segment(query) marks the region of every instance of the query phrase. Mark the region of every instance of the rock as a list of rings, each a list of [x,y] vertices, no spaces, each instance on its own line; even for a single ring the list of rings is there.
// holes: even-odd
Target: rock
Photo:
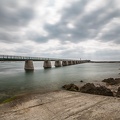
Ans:
[[[67,90],[74,91],[78,91],[79,90],[78,86],[77,86],[73,84],[68,84],[61,87]]]
[[[116,80],[113,78],[110,78],[102,80],[102,82],[105,82],[109,84],[109,85],[113,85],[117,84]]]
[[[117,97],[120,97],[120,87],[119,87],[116,94]]]
[[[92,83],[88,83],[86,84],[80,88],[80,91],[84,93],[94,94],[99,95],[112,96],[113,96],[113,95],[112,91],[104,86],[97,87]]]
[[[120,78],[115,78],[116,83],[119,84],[120,82]]]
[[[116,79],[112,78],[107,78],[109,79],[105,79],[101,82],[105,82],[109,84],[110,85],[115,85],[120,83],[120,78],[114,78]]]
[[[101,87],[96,87],[96,88],[95,92],[96,90],[95,94],[99,95],[112,96],[113,96],[113,92],[111,90],[104,86],[99,86]]]
[[[79,82],[83,82],[83,80],[82,80]]]
[[[80,88],[80,91],[84,93],[89,93],[93,94],[95,87],[96,86],[92,83],[86,83],[85,85]]]

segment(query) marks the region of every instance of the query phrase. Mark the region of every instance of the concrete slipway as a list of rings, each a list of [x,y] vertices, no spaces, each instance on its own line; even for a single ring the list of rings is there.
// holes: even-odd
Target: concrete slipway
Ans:
[[[2,105],[0,105],[0,120],[120,120],[120,98],[103,96],[87,94],[82,93],[78,92],[74,92],[62,90],[61,91],[57,91],[43,94],[35,94],[24,97],[13,102]]]

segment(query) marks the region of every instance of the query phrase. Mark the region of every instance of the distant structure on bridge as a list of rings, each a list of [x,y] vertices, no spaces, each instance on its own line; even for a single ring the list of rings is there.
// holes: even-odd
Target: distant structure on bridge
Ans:
[[[51,68],[52,67],[51,62],[51,61],[55,61],[55,65],[54,63],[55,67],[57,67],[66,66],[79,64],[84,63],[90,62],[90,60],[83,60],[79,59],[81,60],[66,59],[53,58],[49,58],[37,57],[32,57],[20,56],[16,56],[4,55],[0,55],[0,61],[25,61],[25,64],[24,69],[27,71],[33,71],[34,69],[33,61],[44,61],[43,65],[44,69]]]

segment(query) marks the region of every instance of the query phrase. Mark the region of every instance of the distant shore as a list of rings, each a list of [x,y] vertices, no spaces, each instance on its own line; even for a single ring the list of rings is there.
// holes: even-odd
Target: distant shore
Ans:
[[[90,63],[120,63],[120,61],[90,61]]]

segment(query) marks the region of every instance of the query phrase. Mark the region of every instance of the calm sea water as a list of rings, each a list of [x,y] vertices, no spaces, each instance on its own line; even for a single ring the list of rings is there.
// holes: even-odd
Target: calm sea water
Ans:
[[[90,63],[80,64],[63,67],[57,68],[53,67],[50,69],[46,69],[44,70],[42,66],[43,66],[43,62],[34,62],[34,65],[35,69],[33,73],[26,73],[24,70],[24,62],[0,62],[0,96],[10,95],[14,95],[24,93],[29,93],[37,91],[42,92],[40,93],[49,91],[58,90],[62,87],[61,86],[67,83],[76,82],[80,82],[78,81],[82,80],[86,82],[93,81],[99,81],[105,78],[112,77],[120,77],[119,73],[120,73],[119,67],[120,69],[120,63]],[[53,65],[54,67],[54,63],[52,63]]]

